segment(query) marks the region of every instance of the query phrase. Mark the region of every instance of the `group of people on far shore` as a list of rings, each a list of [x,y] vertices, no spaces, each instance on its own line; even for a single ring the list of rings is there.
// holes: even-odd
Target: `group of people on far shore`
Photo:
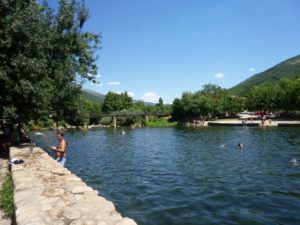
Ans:
[[[266,116],[263,116],[261,122],[261,126],[265,126],[265,123],[268,119],[269,125],[270,126],[272,122],[271,117],[267,118]]]
[[[187,120],[186,125],[188,127],[202,127],[206,125],[205,122],[206,121],[202,118],[192,118],[191,120],[191,118]]]

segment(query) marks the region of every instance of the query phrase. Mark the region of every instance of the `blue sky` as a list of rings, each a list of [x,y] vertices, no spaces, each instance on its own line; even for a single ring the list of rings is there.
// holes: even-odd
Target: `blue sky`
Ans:
[[[85,29],[93,32],[102,34],[101,50],[97,53],[99,57],[98,63],[101,86],[86,82],[82,87],[105,94],[110,90],[116,92],[128,91],[136,99],[155,102],[159,96],[163,98],[164,102],[170,103],[185,91],[196,91],[201,89],[202,85],[209,83],[217,84],[224,88],[228,88],[233,86],[256,73],[261,72],[286,59],[300,54],[300,12],[300,0],[295,0],[163,0],[85,0],[90,10],[90,18],[86,24]],[[52,6],[56,0],[50,0]]]

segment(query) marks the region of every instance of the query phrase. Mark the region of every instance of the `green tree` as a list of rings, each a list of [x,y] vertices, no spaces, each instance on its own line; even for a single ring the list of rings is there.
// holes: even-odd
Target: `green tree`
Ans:
[[[88,17],[88,12],[83,2],[61,0],[57,11],[50,8],[45,0],[43,5],[38,4],[36,0],[6,0],[0,2],[0,97],[0,117],[25,122],[32,120],[45,119],[51,112],[55,115],[57,119],[64,119],[71,110],[76,108],[76,102],[79,98],[80,87],[77,83],[78,78],[94,80],[97,69],[94,54],[99,46],[99,36],[82,30],[83,25]]]
[[[279,109],[280,105],[280,90],[275,86],[257,86],[253,88],[252,88],[250,92],[248,93],[247,98],[246,104],[249,110],[258,110],[262,112],[271,112],[276,110]]]
[[[138,101],[137,102],[133,104],[133,109],[138,110],[142,110],[140,111],[146,112],[146,106],[144,102],[145,101],[140,100]]]
[[[132,107],[133,105],[133,100],[128,94],[126,90],[124,93],[121,93],[121,109],[128,109]]]
[[[280,104],[281,108],[287,111],[292,111],[299,110],[300,108],[300,78],[299,78],[295,80],[282,79],[279,84],[280,90]]]
[[[207,116],[211,110],[209,102],[209,98],[204,94],[201,92],[196,92],[193,97],[193,107],[191,112],[189,113],[197,117],[201,116],[202,117]]]
[[[200,92],[206,96],[208,104],[209,112],[210,116],[214,117],[216,116],[220,116],[222,113],[221,103],[221,99],[226,95],[226,91],[217,85],[213,84],[206,84],[202,86],[204,87],[203,88]]]
[[[214,117],[219,116],[223,117],[227,114],[233,115],[243,109],[244,105],[243,99],[235,97],[229,95],[227,91],[216,85],[212,84],[207,84],[203,86],[203,89],[194,93],[188,92],[183,93],[181,99],[174,99],[172,107],[172,118],[176,120],[181,120],[192,117],[207,117],[211,116]]]
[[[115,93],[111,92],[108,92],[104,100],[102,110],[106,113],[111,113],[116,111],[120,111],[124,109],[128,109],[132,107],[133,105],[133,101],[131,97],[127,94],[127,92],[120,94]]]
[[[172,110],[172,118],[176,120],[181,120],[190,117],[202,117],[208,115],[209,110],[210,110],[207,96],[202,93],[203,92],[196,92],[195,94],[188,92],[186,92],[182,94],[182,98],[180,99],[176,99],[173,101]]]
[[[72,104],[75,104],[69,108],[71,110],[65,110],[64,115],[65,113],[65,120],[68,124],[76,126],[81,126],[90,124],[89,123],[90,117],[89,106],[89,102],[81,96],[80,96],[78,100]]]
[[[180,120],[184,119],[185,115],[183,109],[182,101],[178,98],[175,98],[172,105],[172,119],[175,120]]]
[[[158,103],[155,105],[162,108],[164,104],[163,101],[163,100],[160,96]]]
[[[0,1],[0,14],[1,16],[0,23],[0,93],[1,117],[8,118],[14,120],[20,120],[25,121],[31,119],[36,119],[47,115],[47,108],[49,108],[50,97],[52,89],[50,79],[44,75],[46,64],[46,58],[44,54],[44,44],[41,40],[44,35],[40,23],[40,6],[34,1],[30,1],[13,0],[9,1]]]
[[[99,124],[100,122],[100,115],[102,115],[103,114],[102,109],[102,105],[99,103],[93,102],[86,100],[86,106],[89,116],[89,120],[90,124]]]
[[[245,102],[244,98],[239,97],[235,96],[226,95],[222,97],[221,102],[221,107],[223,115],[228,115],[229,117],[233,117],[238,113],[243,111],[245,106],[244,107]]]

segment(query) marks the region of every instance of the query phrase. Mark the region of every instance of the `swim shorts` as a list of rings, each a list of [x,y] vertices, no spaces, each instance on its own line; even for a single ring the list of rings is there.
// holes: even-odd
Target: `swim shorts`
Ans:
[[[56,159],[57,162],[64,166],[66,162],[66,158],[62,157],[60,157]]]

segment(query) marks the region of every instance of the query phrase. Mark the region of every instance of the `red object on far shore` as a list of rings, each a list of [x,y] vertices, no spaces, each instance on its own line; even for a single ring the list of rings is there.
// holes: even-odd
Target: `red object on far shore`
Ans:
[[[261,116],[266,114],[263,112],[258,111],[254,113],[256,114],[254,115],[261,115]]]

